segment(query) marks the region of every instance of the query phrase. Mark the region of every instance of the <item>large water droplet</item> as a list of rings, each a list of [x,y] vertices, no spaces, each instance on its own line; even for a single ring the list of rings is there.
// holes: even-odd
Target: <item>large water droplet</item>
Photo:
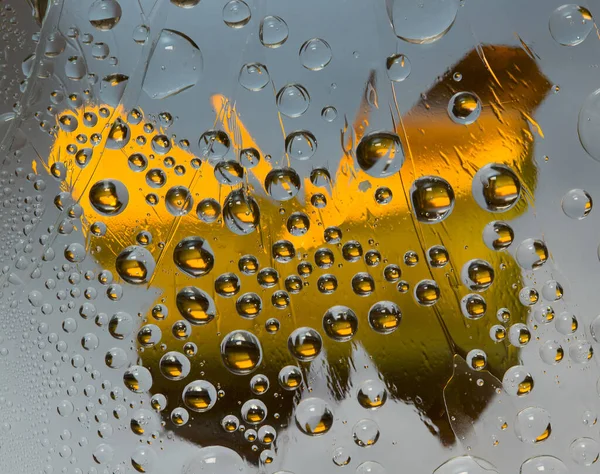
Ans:
[[[454,191],[448,182],[441,177],[433,176],[426,176],[415,180],[410,190],[410,194],[413,210],[418,221],[426,223],[435,223],[440,222],[447,218],[451,213],[454,207],[455,199]]]
[[[368,174],[376,178],[383,178],[391,176],[400,171],[405,159],[403,147],[399,137],[395,133],[387,132],[374,132],[364,136],[357,147],[356,152],[356,157],[359,167]]]
[[[181,315],[192,324],[197,325],[203,325],[208,323],[214,319],[216,315],[216,310],[214,302],[208,294],[197,287],[189,286],[183,288],[177,293],[176,300],[176,305]]]
[[[289,30],[287,24],[283,19],[277,16],[265,16],[261,22],[259,32],[259,39],[264,46],[271,48],[277,48],[284,44],[288,40]]]
[[[298,117],[304,113],[308,109],[310,102],[310,97],[307,90],[301,84],[287,84],[279,90],[276,97],[277,105],[280,112],[286,116],[293,118],[294,117]]]
[[[120,214],[126,207],[129,199],[129,195],[127,189],[124,184],[116,180],[102,180],[97,182],[90,188],[89,195],[90,203],[95,210],[99,213],[106,216],[114,216]]]
[[[122,10],[118,0],[96,0],[90,7],[88,18],[91,24],[96,28],[104,31],[112,29],[119,21],[122,15]]]
[[[327,403],[321,399],[312,397],[302,400],[296,408],[295,415],[296,424],[303,433],[312,436],[317,436],[327,433],[332,427],[334,420],[333,412]]]
[[[450,100],[448,106],[448,113],[451,119],[456,123],[464,125],[469,125],[476,121],[481,113],[482,107],[481,102],[478,96],[471,92],[458,92]]]
[[[239,83],[248,90],[257,92],[263,89],[270,82],[270,77],[267,68],[263,65],[259,63],[249,63],[242,66],[239,75]]]
[[[389,79],[395,82],[401,82],[405,80],[410,74],[411,70],[411,63],[408,57],[402,54],[395,54],[388,57],[386,61],[387,72]]]
[[[549,29],[552,36],[559,44],[566,46],[575,46],[583,42],[594,28],[594,23],[590,11],[585,7],[574,4],[567,4],[561,6],[554,10],[549,19]]]
[[[184,466],[181,474],[247,474],[246,465],[241,457],[232,449],[221,446],[209,446],[199,449],[197,452]]]
[[[131,284],[141,284],[148,283],[152,277],[156,264],[152,255],[148,250],[143,247],[137,246],[131,246],[124,249],[118,256],[115,263],[116,270],[123,280]]]
[[[291,168],[274,168],[269,172],[265,178],[265,188],[268,194],[274,199],[278,201],[286,201],[295,197],[300,190],[301,182],[299,177],[295,170]]]
[[[435,470],[433,474],[498,474],[498,471],[488,462],[480,458],[465,455],[453,458],[444,463]]]
[[[290,157],[301,161],[310,159],[315,154],[317,147],[317,140],[311,132],[304,130],[294,131],[287,136],[285,142],[286,151]]]
[[[143,90],[153,99],[162,99],[179,93],[195,85],[200,78],[203,67],[203,61],[201,52],[197,45],[188,37],[181,32],[165,29],[161,33],[149,60],[142,86]]]
[[[212,269],[214,265],[215,256],[210,246],[206,240],[200,237],[194,236],[184,238],[184,239],[178,243],[173,252],[173,259],[178,268],[189,276],[196,277],[200,277],[209,273]]]
[[[472,185],[472,192],[473,196],[480,207],[491,212],[504,212],[510,209],[516,205],[520,197],[521,191],[521,185],[519,180],[515,173],[507,166],[502,164],[492,163],[486,165],[479,169],[473,178]]]
[[[561,460],[553,456],[547,455],[533,457],[527,460],[521,465],[519,474],[562,474],[568,474],[569,470]]]
[[[242,0],[230,0],[224,7],[222,12],[223,16],[223,20],[227,26],[237,29],[246,25],[251,20],[251,11],[248,5]]]
[[[454,23],[460,4],[460,0],[424,0],[417,2],[410,0],[386,0],[386,7],[396,35],[407,42],[421,44],[434,42],[446,34]]]
[[[331,46],[324,40],[318,38],[314,38],[305,42],[301,47],[299,53],[301,63],[307,69],[315,71],[321,70],[329,64],[332,58]]]
[[[246,194],[242,188],[231,192],[227,197],[224,203],[222,212],[226,224],[229,229],[236,234],[241,235],[245,235],[254,232],[258,226],[260,221],[260,213],[258,204],[254,198]]]
[[[248,331],[242,330],[236,330],[226,335],[221,342],[221,358],[226,368],[233,373],[239,375],[245,375],[254,372],[261,363],[262,359],[262,347],[257,337]]]

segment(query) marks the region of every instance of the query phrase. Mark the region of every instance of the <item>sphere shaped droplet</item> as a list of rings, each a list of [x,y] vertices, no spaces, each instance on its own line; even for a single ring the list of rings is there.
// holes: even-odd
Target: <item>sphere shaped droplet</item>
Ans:
[[[248,331],[242,330],[236,330],[226,335],[221,342],[221,358],[226,368],[233,373],[239,375],[245,375],[253,372],[260,364],[262,360],[262,348],[258,338]]]

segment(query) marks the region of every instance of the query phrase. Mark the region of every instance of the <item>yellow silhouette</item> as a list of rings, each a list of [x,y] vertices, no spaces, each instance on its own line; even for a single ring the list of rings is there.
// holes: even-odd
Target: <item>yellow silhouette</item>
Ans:
[[[82,206],[90,251],[100,266],[116,274],[115,258],[125,247],[136,244],[135,237],[142,229],[151,232],[153,240],[147,247],[157,262],[149,287],[161,295],[156,299],[138,302],[148,322],[159,325],[167,350],[181,351],[186,341],[197,344],[199,353],[191,358],[191,374],[180,382],[164,379],[157,364],[165,351],[157,346],[139,352],[144,364],[154,375],[153,393],[164,393],[168,399],[165,420],[172,409],[182,405],[181,390],[194,379],[206,379],[225,392],[223,397],[207,413],[192,414],[196,419],[176,431],[195,443],[227,445],[254,458],[240,433],[228,434],[220,426],[221,419],[230,412],[239,416],[239,403],[254,397],[249,386],[250,376],[233,375],[224,369],[218,350],[222,337],[234,329],[247,329],[259,337],[265,358],[256,373],[268,375],[272,389],[263,397],[271,413],[278,412],[282,418],[268,421],[276,427],[289,421],[294,404],[294,394],[278,389],[277,374],[283,366],[297,363],[287,351],[287,336],[297,327],[308,326],[322,332],[330,392],[337,398],[351,397],[352,348],[360,345],[371,357],[392,398],[413,405],[433,434],[443,443],[454,442],[443,399],[443,389],[452,374],[452,358],[475,348],[484,350],[488,356],[487,369],[498,378],[517,361],[518,348],[490,340],[489,329],[496,321],[495,310],[506,306],[512,313],[511,323],[526,321],[527,310],[518,303],[512,284],[520,285],[520,270],[508,253],[491,251],[483,244],[482,231],[487,222],[499,219],[509,221],[524,211],[534,193],[536,175],[533,151],[535,124],[531,117],[551,86],[524,50],[501,46],[485,46],[469,53],[453,67],[464,75],[460,83],[453,80],[450,72],[426,94],[426,98],[398,121],[396,131],[404,145],[407,160],[399,174],[375,181],[356,166],[353,151],[368,127],[369,105],[365,100],[343,138],[344,151],[336,169],[329,169],[333,184],[327,193],[328,205],[321,210],[311,206],[309,196],[324,189],[315,187],[307,177],[301,182],[305,198],[275,203],[261,190],[248,188],[260,207],[260,225],[258,231],[244,236],[234,235],[221,220],[209,225],[200,221],[193,212],[176,218],[165,209],[164,196],[169,188],[180,185],[189,188],[195,204],[208,196],[222,203],[231,189],[218,183],[208,162],[196,170],[191,166],[192,154],[176,145],[163,157],[151,151],[151,133],[143,132],[143,123],[129,125],[130,143],[121,150],[96,146],[88,165],[81,168],[66,149],[80,131],[59,133],[47,167],[60,160],[70,170],[63,185]],[[505,163],[518,175],[524,190],[520,202],[508,212],[493,215],[478,206],[470,193],[474,172],[488,163]],[[443,176],[455,190],[456,203],[452,213],[443,223],[428,225],[417,223],[410,209],[408,190],[415,179],[427,175]],[[178,290],[192,284],[212,294],[218,312],[215,320],[204,326],[195,326],[187,341],[174,338],[171,328],[181,318],[174,301]],[[475,257],[489,261],[497,274],[492,287],[482,294],[487,301],[487,315],[479,321],[468,321],[460,312],[460,299],[470,291],[459,281],[462,265]],[[271,295],[284,287],[285,276],[296,274],[297,259],[281,265],[271,255],[271,245],[282,238],[292,242],[298,255],[313,263],[314,271],[299,294],[293,294],[288,309],[280,310],[271,306]],[[215,266],[207,276],[191,278],[176,269],[172,256],[174,246],[188,235],[206,238],[215,253]],[[126,185],[130,198],[123,212],[113,217],[100,216],[90,204],[88,196],[91,185],[103,179],[117,179]],[[359,329],[352,342],[340,343],[326,338],[321,321],[326,310],[339,303],[352,308],[359,318]],[[384,260],[376,267],[344,261],[340,245],[325,244],[322,231],[329,226],[339,226],[343,233],[342,243],[357,239],[365,251],[376,248]],[[224,116],[223,127],[235,149],[260,148],[226,97],[214,96],[212,106]],[[472,91],[480,97],[484,108],[475,124],[464,126],[451,121],[447,113],[448,100],[458,91]],[[396,301],[404,314],[399,329],[388,335],[377,334],[368,325],[367,312],[374,303],[384,300]],[[257,256],[261,267],[274,267],[279,273],[279,284],[270,290],[259,287],[255,276],[241,276],[236,265],[240,256],[247,254]],[[411,291],[423,279],[436,279],[441,291],[439,302],[430,308],[417,305]],[[247,292],[256,292],[263,300],[263,312],[254,320],[241,319],[235,308],[236,297]],[[221,298],[214,293],[214,279],[227,271],[240,274],[241,290],[234,298]],[[285,224],[290,213],[304,211],[312,221],[309,231],[301,237],[290,236]],[[358,271],[369,272],[375,280],[375,291],[368,297],[357,296],[349,283]],[[410,283],[410,292],[402,294],[382,277],[384,266],[393,263],[402,267],[402,279]],[[430,268],[425,251],[433,245],[445,245],[451,259],[444,268]],[[335,265],[326,271],[314,265],[314,251],[324,246],[334,251]],[[331,296],[318,293],[317,278],[324,273],[334,273],[339,287]],[[166,169],[166,186],[156,190],[146,184],[145,172],[155,167]],[[149,163],[146,171],[133,172],[127,162],[132,152],[145,154]],[[388,205],[378,205],[373,198],[374,189],[386,185],[394,195]],[[273,165],[264,159],[249,172],[262,184]],[[169,308],[167,319],[155,321],[148,311],[158,302]],[[421,261],[412,268],[403,264],[403,254],[410,249],[417,252]],[[89,233],[91,223],[102,220],[109,230],[102,238]],[[166,155],[187,169],[182,175],[163,165]],[[266,332],[265,321],[275,316],[282,325],[276,334]],[[100,119],[95,127],[87,127],[87,135],[103,132],[109,119]],[[147,194],[156,193],[161,201],[155,206],[147,205]],[[99,113],[96,108],[76,112],[80,125],[86,112]],[[364,193],[360,186],[363,181],[372,181],[372,188]],[[126,120],[126,112],[118,109],[111,114]],[[136,137],[146,137],[146,144]]]

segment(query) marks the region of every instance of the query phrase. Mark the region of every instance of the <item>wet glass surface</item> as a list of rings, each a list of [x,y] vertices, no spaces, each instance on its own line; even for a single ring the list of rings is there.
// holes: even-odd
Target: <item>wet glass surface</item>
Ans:
[[[600,383],[595,351],[600,340],[597,290],[600,224],[594,208],[600,157],[600,70],[598,66],[600,3],[566,4],[552,0],[480,2],[472,0],[306,0],[302,2],[257,0],[6,0],[0,1],[0,27],[4,41],[0,65],[0,473],[88,474],[157,473],[197,474],[422,473],[446,474],[595,472],[600,451]]]

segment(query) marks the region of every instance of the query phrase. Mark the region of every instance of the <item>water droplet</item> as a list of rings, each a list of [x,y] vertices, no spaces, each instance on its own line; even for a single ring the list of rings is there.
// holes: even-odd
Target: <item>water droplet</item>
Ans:
[[[545,299],[550,302],[560,300],[563,296],[563,289],[561,285],[557,281],[553,280],[548,280],[544,285],[542,289],[542,294]]]
[[[334,420],[333,412],[325,401],[321,399],[312,397],[304,399],[297,405],[295,415],[296,424],[303,433],[312,436],[317,436],[327,433],[332,427]]]
[[[549,365],[555,365],[559,363],[563,360],[564,354],[564,350],[558,341],[548,340],[540,346],[539,353],[541,360],[545,363]]]
[[[321,112],[321,116],[325,121],[329,122],[333,122],[337,117],[337,109],[332,106],[328,106],[323,108]]]
[[[569,218],[581,220],[588,216],[592,209],[592,205],[593,205],[591,196],[584,190],[580,189],[572,189],[565,194],[561,202],[561,206],[563,211]]]
[[[557,474],[569,474],[569,470],[561,460],[553,456],[547,455],[542,455],[530,458],[521,465],[519,474],[538,474],[542,473]]]
[[[487,363],[487,356],[485,352],[479,349],[473,349],[467,354],[466,361],[469,366],[474,370],[478,371],[482,370],[486,367]]]
[[[265,189],[272,198],[278,201],[286,201],[294,198],[300,190],[301,184],[300,177],[294,169],[285,167],[286,168],[275,168],[268,172],[265,178]]]
[[[240,235],[245,235],[254,232],[258,226],[260,221],[260,213],[258,205],[255,199],[245,193],[243,189],[239,189],[231,192],[227,197],[224,203],[223,210],[223,216],[228,229],[234,233]]]
[[[374,461],[366,461],[359,465],[356,470],[356,474],[387,474],[387,470],[380,464]]]
[[[375,331],[381,334],[389,334],[395,331],[399,327],[402,317],[402,313],[399,307],[394,303],[390,301],[382,301],[374,304],[370,309],[368,315],[369,326]]]
[[[324,40],[317,38],[313,38],[303,43],[300,49],[299,54],[301,64],[307,69],[314,71],[319,71],[328,65],[332,58],[331,46]]]
[[[405,159],[403,147],[399,138],[396,134],[389,132],[374,132],[364,136],[358,145],[356,151],[356,157],[359,167],[369,175],[376,178],[383,178],[391,176],[398,172],[401,168]]]
[[[549,256],[547,247],[543,241],[529,238],[523,241],[518,247],[516,253],[516,257],[517,261],[522,268],[526,270],[536,270],[545,264]]]
[[[495,163],[485,165],[473,176],[472,189],[472,193],[476,201],[481,208],[493,212],[504,212],[510,209],[516,205],[520,197],[521,191],[521,185],[515,173],[508,167],[504,165]]]
[[[134,28],[133,32],[132,37],[135,42],[139,44],[143,44],[147,41],[149,33],[149,28],[145,25],[138,25],[138,26]]]
[[[447,249],[440,245],[431,247],[432,248],[428,249],[427,254],[429,261],[429,265],[434,268],[443,268],[449,261],[449,255]]]
[[[172,421],[174,425],[178,426],[182,426],[186,424],[189,420],[189,412],[185,408],[179,407],[172,411],[170,416]]]
[[[600,446],[598,442],[591,438],[584,437],[575,439],[571,444],[569,449],[572,459],[579,465],[588,467],[596,463],[600,455]]]
[[[249,292],[242,295],[237,299],[236,304],[236,309],[238,314],[242,317],[248,319],[253,319],[257,317],[261,313],[262,309],[262,301],[259,295],[253,292]]]
[[[593,29],[594,23],[590,11],[585,7],[574,4],[566,4],[555,9],[550,16],[549,23],[549,29],[552,36],[559,44],[566,46],[575,46],[583,42]]]
[[[286,390],[291,391],[295,390],[299,387],[302,382],[302,374],[299,368],[295,366],[290,365],[282,368],[278,375],[278,381],[281,387]]]
[[[482,296],[475,294],[469,294],[461,299],[461,310],[464,316],[469,319],[474,320],[480,319],[485,315],[487,308],[487,304]]]
[[[196,412],[202,413],[211,409],[215,404],[217,400],[217,391],[213,384],[204,380],[196,380],[187,385],[183,390],[182,398],[185,405],[190,409]]]
[[[375,289],[375,282],[372,276],[365,272],[359,272],[352,277],[351,284],[354,293],[360,296],[367,296],[371,294]]]
[[[363,447],[369,447],[375,444],[378,440],[380,436],[379,428],[376,422],[372,420],[367,419],[363,419],[358,421],[353,428],[353,437],[354,441],[358,446]]]
[[[299,160],[308,160],[313,156],[317,148],[317,140],[311,132],[305,130],[301,130],[290,133],[286,138],[285,143],[286,151],[290,157]]]
[[[492,221],[486,225],[483,231],[483,239],[486,246],[492,250],[500,251],[509,247],[514,242],[514,232],[512,228],[508,223],[501,221]]]
[[[155,451],[151,447],[147,446],[138,446],[133,453],[131,457],[131,462],[136,471],[143,473],[148,473],[153,471],[158,461],[158,457]]]
[[[226,415],[221,422],[221,425],[226,432],[231,433],[237,431],[240,426],[239,421],[239,419],[234,415]]]
[[[114,108],[118,106],[128,83],[129,77],[122,74],[111,74],[106,76],[102,80],[100,90],[100,98],[103,103]]]
[[[147,368],[138,365],[134,365],[125,371],[123,378],[124,385],[133,392],[138,393],[142,393],[147,392],[151,388],[153,381],[151,373]]]
[[[267,415],[267,408],[265,404],[261,401],[257,399],[252,399],[247,401],[242,405],[241,412],[242,417],[246,422],[254,425],[262,423],[265,419]]]
[[[176,300],[176,305],[181,315],[192,324],[197,325],[207,324],[215,318],[216,314],[216,310],[214,302],[208,294],[197,287],[189,286],[183,288],[177,293]]]
[[[188,359],[181,353],[174,351],[170,351],[162,356],[159,363],[159,367],[162,374],[167,379],[176,381],[184,379],[190,372],[191,365]]]
[[[159,343],[162,337],[162,331],[157,325],[153,324],[145,324],[138,332],[137,337],[137,341],[144,347],[150,347],[154,346]],[[82,345],[85,343],[82,341]]]
[[[396,36],[410,43],[423,44],[434,42],[446,34],[454,23],[460,4],[460,0],[427,0],[419,2],[413,2],[409,0],[386,0],[387,10]]]
[[[387,399],[387,392],[382,382],[378,380],[365,380],[360,386],[357,393],[357,400],[362,407],[368,409],[376,409],[384,405]]]
[[[93,453],[93,458],[97,464],[101,464],[110,463],[113,458],[114,452],[113,448],[109,445],[104,443],[98,445],[95,449]]]
[[[448,113],[451,119],[456,123],[463,125],[469,125],[475,122],[481,114],[482,106],[479,97],[473,93],[469,92],[458,92],[450,100],[448,106]]]
[[[310,361],[316,358],[320,354],[322,347],[322,340],[320,334],[315,330],[309,327],[302,327],[294,330],[290,335],[287,342],[289,353],[299,361]]]
[[[258,271],[259,267],[259,263],[257,258],[251,255],[244,255],[239,259],[238,266],[239,270],[245,275],[253,275]]]
[[[580,340],[572,343],[569,348],[569,355],[572,361],[577,364],[586,364],[592,359],[594,351],[592,346],[589,342],[584,340]]]
[[[248,5],[242,0],[230,0],[224,7],[222,12],[223,16],[223,20],[227,26],[237,29],[241,28],[249,22],[251,18],[251,11]]]
[[[193,199],[188,188],[184,186],[175,186],[168,190],[165,196],[165,204],[168,211],[175,216],[182,216],[188,213],[192,209],[193,203]]]
[[[191,8],[199,4],[201,0],[171,0],[171,3],[179,7],[184,8]]]
[[[221,343],[221,358],[226,368],[233,373],[239,375],[245,375],[253,372],[260,364],[262,360],[262,348],[257,337],[245,330],[237,330],[231,332],[224,337]]]
[[[270,384],[269,380],[266,375],[260,374],[256,374],[258,375],[253,376],[250,382],[250,387],[253,393],[257,395],[261,395],[267,392],[269,388]]]
[[[221,446],[209,446],[199,449],[189,461],[185,463],[181,474],[238,474],[248,474],[245,462],[235,450]]]
[[[270,76],[267,69],[263,64],[257,63],[249,63],[242,66],[239,75],[239,83],[245,88],[250,91],[258,92],[267,86],[270,81]]]
[[[206,240],[200,237],[194,236],[187,237],[178,243],[173,252],[173,260],[179,270],[192,277],[200,277],[209,273],[213,269],[215,256],[210,246]]]
[[[96,0],[91,6],[89,11],[88,18],[92,26],[100,30],[105,31],[112,29],[113,27],[117,25],[122,15],[122,10],[118,1],[114,0]]]
[[[448,182],[442,178],[435,176],[425,176],[414,181],[410,191],[412,205],[415,215],[420,222],[429,223],[435,223],[440,222],[447,218],[451,213],[454,207],[455,199],[454,191]]]
[[[437,283],[433,280],[422,280],[415,286],[414,295],[415,299],[420,305],[425,306],[431,306],[437,303],[440,297],[441,292],[439,287]]]
[[[263,45],[269,48],[277,48],[283,45],[287,41],[289,33],[289,29],[285,21],[281,18],[277,16],[265,16],[261,22],[259,32],[259,39]]]
[[[284,115],[292,118],[301,116],[308,109],[310,102],[310,97],[307,90],[301,84],[287,84],[278,91],[276,98],[278,110]]]
[[[131,246],[124,249],[118,256],[115,262],[115,267],[120,277],[128,283],[137,285],[141,284],[148,283],[152,277],[156,266],[156,263],[151,253],[145,248],[138,246]]]
[[[153,99],[163,99],[179,93],[193,86],[199,81],[203,68],[202,53],[196,44],[188,37],[182,33],[174,30],[165,29],[161,32],[148,63],[141,88]]]
[[[140,172],[146,169],[148,164],[147,158],[143,155],[139,153],[135,153],[130,155],[128,159],[128,164],[131,169],[136,172]]]
[[[200,220],[206,223],[212,223],[216,221],[219,217],[221,212],[221,207],[219,203],[215,200],[211,198],[205,198],[198,203],[196,210],[197,215]]]
[[[115,180],[102,180],[97,182],[90,188],[89,195],[90,203],[95,210],[99,213],[106,216],[114,216],[119,214],[126,208],[129,198],[129,194],[125,185],[119,181]]]
[[[341,467],[345,466],[349,464],[351,460],[351,456],[346,449],[342,447],[339,447],[334,450],[333,454],[332,459],[335,465]]]
[[[600,125],[600,88],[588,96],[585,100],[580,110],[578,118],[578,133],[581,144],[588,154],[595,160],[600,161],[600,137],[597,132]]]
[[[506,371],[502,381],[504,390],[510,395],[520,397],[528,394],[534,389],[534,380],[531,374],[522,366],[513,366]]]
[[[405,80],[410,74],[411,70],[411,63],[408,57],[402,54],[395,54],[388,57],[386,61],[387,73],[390,80],[396,82],[401,82]]]
[[[323,328],[326,334],[332,339],[339,342],[345,342],[351,340],[354,336],[358,328],[358,318],[354,312],[349,307],[338,305],[328,309],[323,317]]]
[[[474,259],[466,263],[463,267],[461,273],[461,278],[465,286],[471,290],[479,292],[484,291],[490,287],[494,280],[495,272],[491,265],[486,261],[478,259]]]
[[[499,474],[499,472],[488,462],[483,459],[465,455],[453,458],[444,463],[435,470],[433,474]]]
[[[239,292],[240,288],[240,283],[239,279],[236,274],[232,273],[227,273],[219,275],[214,283],[215,291],[219,296],[227,298],[233,296]]]
[[[515,433],[520,441],[525,443],[534,444],[544,441],[550,436],[552,431],[550,415],[547,411],[542,408],[536,407],[528,407],[518,413],[515,422]]]

